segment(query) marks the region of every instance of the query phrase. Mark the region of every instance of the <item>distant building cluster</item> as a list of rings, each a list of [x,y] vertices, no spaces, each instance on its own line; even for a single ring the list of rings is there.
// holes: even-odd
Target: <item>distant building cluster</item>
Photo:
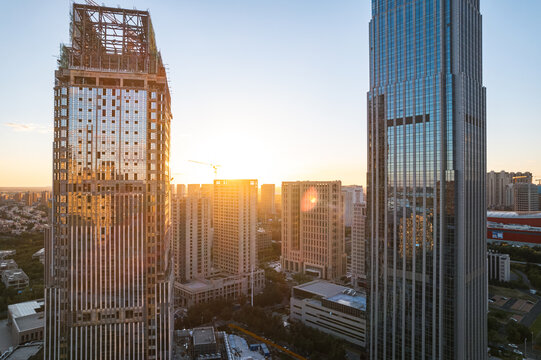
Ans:
[[[487,191],[487,210],[528,212],[541,210],[540,206],[541,188],[539,185],[533,184],[533,177],[531,172],[511,172],[501,171],[499,172],[491,171],[487,173],[486,181]]]
[[[50,191],[36,192],[27,191],[23,192],[4,192],[0,193],[0,233],[7,233],[17,235],[27,232],[38,232],[43,231],[48,228],[48,212],[50,195]]]

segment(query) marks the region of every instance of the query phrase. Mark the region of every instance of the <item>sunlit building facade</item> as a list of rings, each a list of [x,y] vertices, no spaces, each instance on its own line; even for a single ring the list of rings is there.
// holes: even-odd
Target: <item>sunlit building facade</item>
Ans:
[[[211,241],[210,198],[202,196],[200,192],[193,191],[184,196],[177,194],[172,197],[172,238],[173,258],[176,282],[184,282],[196,278],[205,278],[210,274],[211,262]]]
[[[71,45],[62,47],[55,76],[54,99],[54,118],[52,228],[46,245],[45,294],[45,359],[170,359],[172,320],[171,314],[172,274],[170,247],[170,188],[169,157],[171,110],[167,78],[160,54],[157,49],[149,13],[145,11],[73,4],[70,29]]]
[[[486,112],[485,89],[482,84],[482,22],[478,0],[372,0],[372,19],[370,23],[370,88],[367,99],[368,109],[368,185],[367,208],[369,282],[369,351],[371,359],[487,359],[487,287],[485,230],[486,226]]]
[[[217,268],[230,274],[248,274],[257,268],[256,225],[257,219],[256,212],[257,206],[258,184],[257,180],[214,180],[213,196],[214,212],[213,265]]]
[[[346,266],[343,214],[343,199],[340,181],[301,181],[297,182],[282,182],[282,244],[281,267],[287,271],[305,273],[329,280],[337,280],[345,274]]]

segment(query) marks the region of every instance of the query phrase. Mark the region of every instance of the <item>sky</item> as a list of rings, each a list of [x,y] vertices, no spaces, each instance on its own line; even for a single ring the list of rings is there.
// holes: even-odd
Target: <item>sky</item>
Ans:
[[[366,184],[366,93],[368,89],[368,23],[370,19],[370,0],[164,0],[142,1],[115,0],[104,5],[150,10],[157,41],[168,70],[172,93],[171,168],[175,183],[208,183],[214,179],[212,167],[194,163],[189,160],[222,165],[218,171],[218,178],[257,178],[260,184],[297,180],[342,180],[343,184]],[[72,2],[64,0],[7,1],[3,6],[3,19],[0,23],[0,33],[4,34],[0,70],[0,186],[50,186],[52,175],[52,142],[54,74],[60,43],[69,43],[69,13]],[[531,171],[535,178],[541,178],[541,164],[538,145],[541,132],[541,46],[539,42],[541,0],[482,0],[484,47],[484,84],[487,88],[488,170]]]

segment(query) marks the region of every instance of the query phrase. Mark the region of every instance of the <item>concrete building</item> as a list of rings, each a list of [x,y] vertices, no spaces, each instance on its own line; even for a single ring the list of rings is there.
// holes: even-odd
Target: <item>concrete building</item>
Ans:
[[[2,271],[2,281],[6,287],[11,287],[17,290],[22,290],[29,285],[29,279],[26,273],[21,269],[11,269]]]
[[[530,183],[514,183],[513,186],[513,210],[516,211],[531,212],[539,210],[539,197],[538,192],[537,185]]]
[[[16,254],[16,250],[0,250],[0,260],[3,260]]]
[[[257,180],[214,180],[214,228],[213,251],[213,266],[231,274],[248,274],[257,267],[256,228],[256,218],[258,186]]]
[[[501,254],[492,251],[488,251],[487,256],[487,262],[488,266],[487,268],[488,276],[488,280],[494,280],[502,282],[506,282],[510,281],[510,256],[507,254]]]
[[[45,248],[43,248],[39,250],[32,255],[32,259],[37,259],[43,264],[44,264],[45,258]]]
[[[241,297],[246,296],[250,297],[253,282],[254,296],[262,291],[265,285],[265,281],[264,270],[259,269],[250,274],[230,274],[221,272],[213,274],[204,279],[195,279],[182,283],[176,282],[174,285],[175,297],[177,306],[188,308],[194,305],[220,299],[231,300],[233,301]]]
[[[372,0],[369,34],[370,79],[367,100],[367,259],[369,325],[369,359],[487,359],[487,322],[488,304],[486,264],[486,158],[487,148],[486,93],[482,77],[482,19],[479,0],[415,1]]]
[[[365,348],[366,342],[366,296],[362,293],[343,286],[320,280],[316,280],[311,282],[293,287],[290,302],[290,319],[293,321],[299,321],[306,325]]]
[[[299,182],[282,182],[282,250],[281,263],[282,269],[286,271],[307,273],[325,279],[338,279],[345,274],[346,260],[344,239],[343,208],[341,185],[341,181],[299,181]]]
[[[175,195],[182,197],[186,195],[186,185],[184,184],[176,184],[175,187]]]
[[[275,215],[276,211],[275,210],[275,184],[261,184],[261,198],[259,204],[259,212],[261,217],[264,218]]]
[[[270,225],[266,223],[259,223],[257,227],[256,234],[257,256],[259,260],[263,259],[268,256],[271,252],[272,248],[272,233]]]
[[[184,196],[177,194],[173,196],[171,209],[172,217],[172,237],[173,259],[175,275],[175,281],[180,282],[185,282],[195,278],[204,278],[210,274],[211,264],[211,239],[210,198],[201,196],[200,192],[195,190]]]
[[[0,260],[0,275],[6,270],[11,270],[18,269],[18,266],[14,259],[7,259],[3,260]]]
[[[171,356],[172,322],[172,283],[173,275],[170,244],[170,150],[171,102],[166,71],[157,44],[149,11],[72,3],[70,30],[71,44],[62,45],[55,77],[54,98],[53,190],[51,244],[46,245],[45,288],[45,359],[80,359],[97,358],[120,359],[167,359]]]
[[[353,211],[354,213],[353,205],[357,203],[365,203],[363,187],[356,185],[352,185],[350,186],[342,186],[342,192],[344,196],[343,205],[344,203],[344,226],[351,227],[353,223]]]
[[[365,285],[366,281],[365,259],[366,255],[366,242],[365,233],[366,211],[366,203],[355,203],[353,206],[353,215],[351,231],[352,244],[351,259],[351,264],[352,286],[359,288]]]
[[[192,336],[193,356],[194,359],[222,359],[222,357],[216,335],[213,327],[203,327],[199,328],[194,328],[192,332]]]
[[[44,332],[44,301],[43,299],[37,300],[14,304],[8,306],[8,325],[11,328],[12,344],[18,345],[34,341],[42,341]]]

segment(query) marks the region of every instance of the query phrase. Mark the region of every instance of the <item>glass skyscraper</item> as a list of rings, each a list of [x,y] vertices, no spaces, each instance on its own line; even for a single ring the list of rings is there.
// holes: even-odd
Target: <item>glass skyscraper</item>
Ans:
[[[144,11],[77,4],[73,4],[69,46],[62,46],[55,77],[54,98],[53,195],[51,232],[46,238],[46,260],[45,359],[169,359],[171,355],[172,318],[171,257],[169,253],[170,224],[169,203],[169,140],[171,118],[170,97],[166,74],[155,40],[149,13]]]
[[[372,0],[372,18],[370,24],[370,89],[368,95],[368,172],[367,218],[369,285],[369,350],[371,359],[485,359],[487,355],[486,202],[485,187],[486,165],[486,112],[485,89],[482,84],[482,23],[478,0]]]

